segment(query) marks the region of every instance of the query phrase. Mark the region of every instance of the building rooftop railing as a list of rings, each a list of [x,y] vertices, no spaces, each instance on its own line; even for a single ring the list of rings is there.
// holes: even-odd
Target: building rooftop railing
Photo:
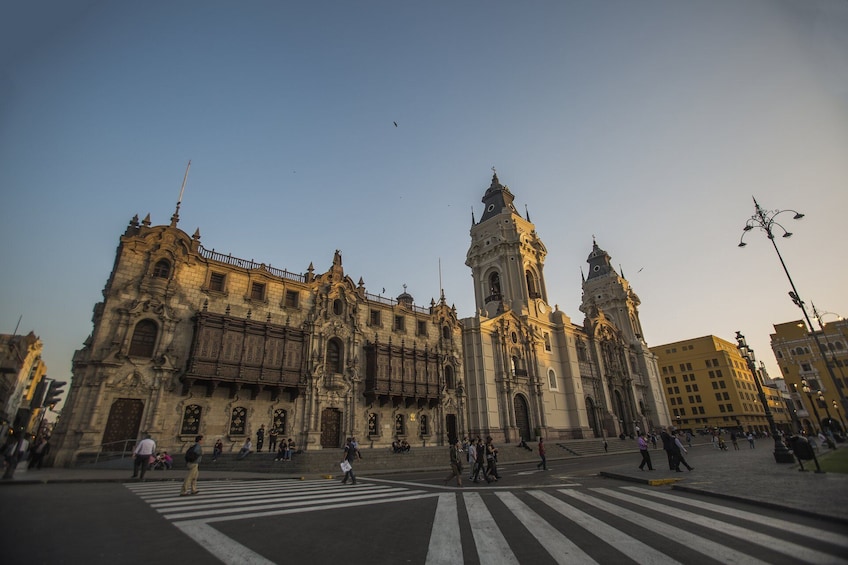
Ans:
[[[303,274],[293,273],[283,269],[274,268],[263,263],[257,263],[252,260],[247,260],[234,257],[230,254],[225,254],[204,248],[200,245],[199,250],[201,256],[207,259],[219,262],[236,267],[253,270],[262,270],[274,276],[294,281],[303,283],[306,279]]]

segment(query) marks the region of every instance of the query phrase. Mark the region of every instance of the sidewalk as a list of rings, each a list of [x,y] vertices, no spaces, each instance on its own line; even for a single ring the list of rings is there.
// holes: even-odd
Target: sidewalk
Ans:
[[[729,451],[720,451],[708,445],[697,445],[684,457],[694,470],[690,472],[681,466],[682,473],[670,471],[664,450],[650,450],[654,471],[640,471],[637,466],[641,461],[639,454],[635,452],[632,464],[609,468],[601,472],[601,476],[649,484],[654,481],[672,482],[673,489],[751,503],[848,524],[848,475],[835,473],[816,474],[813,461],[804,462],[805,472],[800,472],[798,464],[777,464],[773,456],[773,442],[769,440],[757,440],[755,449],[751,450],[746,442],[740,442],[740,450],[735,452],[729,444]],[[829,452],[825,448],[816,455],[820,458]]]
[[[798,464],[776,464],[773,457],[773,443],[769,440],[759,440],[754,450],[749,449],[747,442],[740,443],[740,450],[719,451],[707,444],[693,446],[686,458],[694,470],[680,473],[669,471],[665,452],[659,448],[650,450],[655,471],[639,471],[638,465],[641,460],[638,451],[634,451],[631,463],[615,466],[606,466],[600,476],[646,484],[672,484],[672,488],[700,494],[741,501],[848,524],[848,475],[831,473],[823,474],[814,473],[815,465],[811,462],[805,462],[806,472],[799,472]],[[16,471],[13,481],[0,481],[0,486],[52,483],[130,482],[131,469],[104,469],[50,468],[39,470],[27,470],[22,467]],[[292,479],[296,480],[324,478],[324,475],[233,471],[215,471],[210,464],[202,464],[199,480]],[[148,471],[145,478],[149,481],[183,481],[185,469],[167,471]],[[603,466],[604,455],[597,455],[598,467]],[[380,472],[362,474],[363,478]],[[823,449],[820,455],[825,455],[828,451]],[[550,458],[551,463],[560,458]]]

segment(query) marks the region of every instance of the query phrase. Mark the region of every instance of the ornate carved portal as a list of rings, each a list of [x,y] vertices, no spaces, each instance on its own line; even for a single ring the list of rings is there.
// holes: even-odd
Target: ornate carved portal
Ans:
[[[514,404],[516,427],[522,439],[533,441],[535,438],[531,435],[532,433],[530,423],[529,410],[526,399],[520,395],[516,395],[514,399]]]
[[[135,440],[138,436],[144,405],[143,401],[139,399],[120,398],[116,400],[111,407],[102,441],[102,451],[113,451],[129,449],[133,446],[125,440]]]
[[[322,411],[321,420],[321,444],[322,448],[328,448],[333,449],[341,447],[340,430],[341,432],[341,412],[333,408],[326,408]]]

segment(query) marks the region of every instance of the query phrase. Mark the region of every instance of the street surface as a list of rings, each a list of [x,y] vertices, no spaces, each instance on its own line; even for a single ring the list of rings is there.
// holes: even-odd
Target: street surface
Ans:
[[[22,485],[1,490],[4,563],[222,563],[244,565],[280,563],[337,563],[506,564],[585,563],[812,564],[848,563],[848,538],[844,525],[705,496],[596,477],[579,466],[554,461],[545,472],[528,463],[503,467],[501,482],[475,485],[463,477],[464,488],[442,485],[446,471],[360,477],[357,485],[341,485],[338,479],[297,480],[293,479],[201,481],[199,495],[179,497],[180,483],[172,481]]]

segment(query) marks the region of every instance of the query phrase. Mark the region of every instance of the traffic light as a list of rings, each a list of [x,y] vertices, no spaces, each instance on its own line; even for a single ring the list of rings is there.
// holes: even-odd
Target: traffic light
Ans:
[[[43,401],[44,397],[48,384],[46,379],[42,378],[38,383],[34,392],[30,405],[31,408],[39,408],[43,406]]]
[[[63,381],[52,380],[49,385],[43,402],[43,406],[48,406],[51,410],[59,400],[64,391],[61,390],[67,383]]]

